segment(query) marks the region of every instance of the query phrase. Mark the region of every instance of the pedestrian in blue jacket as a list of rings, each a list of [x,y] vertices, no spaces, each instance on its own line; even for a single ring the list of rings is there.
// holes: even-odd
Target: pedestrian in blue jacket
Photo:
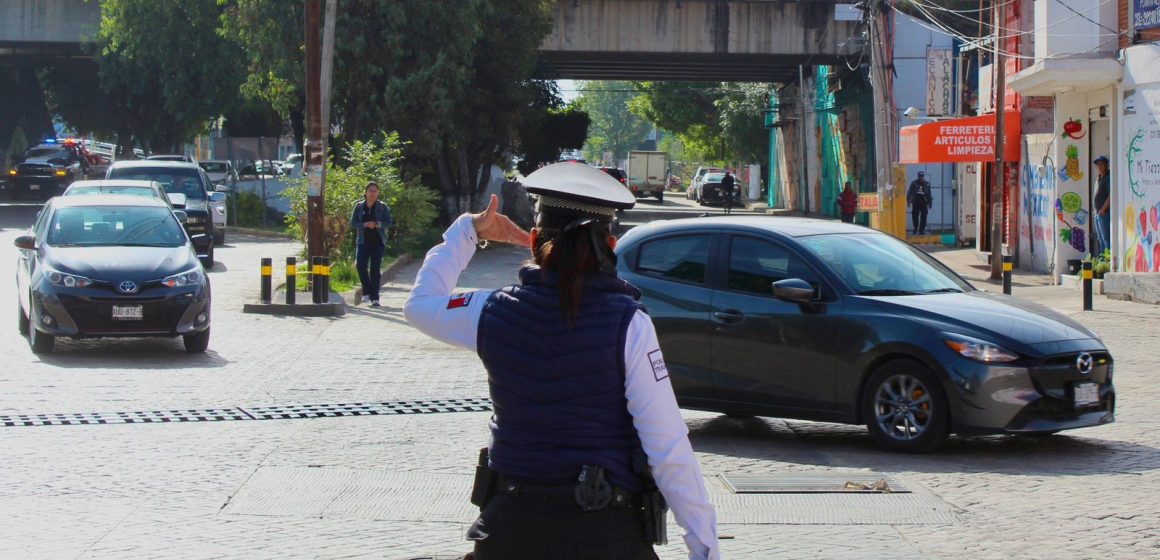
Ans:
[[[356,266],[362,288],[362,303],[370,302],[372,307],[380,307],[379,299],[381,280],[381,264],[387,242],[386,230],[394,224],[389,207],[379,199],[379,186],[374,182],[368,182],[364,190],[364,199],[356,204],[352,213],[351,229],[357,232],[356,247]]]

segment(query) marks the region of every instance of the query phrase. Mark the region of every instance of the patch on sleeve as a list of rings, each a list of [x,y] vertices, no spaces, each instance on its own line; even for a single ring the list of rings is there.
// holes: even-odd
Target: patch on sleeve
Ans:
[[[658,349],[649,353],[648,356],[654,375],[655,380],[659,382],[669,377],[669,374],[665,363],[661,351]]]
[[[453,295],[449,300],[447,305],[447,309],[455,309],[468,307],[472,298],[473,292]]]

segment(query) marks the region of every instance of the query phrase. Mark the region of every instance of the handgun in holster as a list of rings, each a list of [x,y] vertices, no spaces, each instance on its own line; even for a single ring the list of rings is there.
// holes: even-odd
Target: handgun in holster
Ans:
[[[482,448],[479,453],[479,458],[475,473],[474,483],[471,496],[470,502],[479,507],[482,511],[493,496],[498,492],[499,486],[498,473],[489,468],[489,448]]]
[[[643,523],[645,541],[658,545],[668,545],[667,530],[667,504],[652,475],[643,449],[638,449],[633,460],[633,470],[642,479],[642,506],[640,512]]]

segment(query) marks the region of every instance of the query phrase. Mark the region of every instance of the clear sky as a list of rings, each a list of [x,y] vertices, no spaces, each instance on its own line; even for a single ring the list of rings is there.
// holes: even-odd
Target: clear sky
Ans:
[[[579,89],[580,82],[573,80],[558,80],[557,85],[560,91],[561,98],[567,103],[571,102],[579,93],[578,89]]]

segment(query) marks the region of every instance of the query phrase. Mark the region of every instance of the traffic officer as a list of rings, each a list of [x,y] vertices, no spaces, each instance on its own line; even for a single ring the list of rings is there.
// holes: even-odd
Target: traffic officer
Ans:
[[[495,195],[483,213],[462,215],[445,231],[442,243],[429,250],[404,309],[407,321],[433,338],[477,352],[486,367],[494,413],[485,467],[496,476],[496,489],[479,502],[482,512],[469,531],[476,559],[656,559],[652,544],[646,540],[641,501],[653,481],[682,528],[691,559],[719,559],[716,519],[675,398],[653,324],[637,300],[641,292],[616,276],[611,225],[617,209],[632,208],[635,199],[615,179],[588,165],[566,162],[548,165],[525,177],[528,192],[538,195],[536,226],[529,235],[500,213]],[[499,290],[451,293],[481,240],[508,243],[532,248],[532,262],[519,270],[519,283]]]

